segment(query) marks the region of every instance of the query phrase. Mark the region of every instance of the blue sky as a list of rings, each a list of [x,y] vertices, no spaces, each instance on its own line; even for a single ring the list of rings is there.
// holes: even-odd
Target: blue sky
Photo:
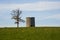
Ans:
[[[12,17],[10,13],[11,13],[12,10],[19,8],[22,10],[22,14],[21,15],[22,19],[26,20],[26,17],[35,17],[36,26],[60,26],[60,0],[0,0],[0,27],[7,27],[11,26],[9,27],[15,26],[17,25],[13,23],[16,22],[10,18]],[[24,23],[20,23],[20,26],[26,26],[26,22]]]

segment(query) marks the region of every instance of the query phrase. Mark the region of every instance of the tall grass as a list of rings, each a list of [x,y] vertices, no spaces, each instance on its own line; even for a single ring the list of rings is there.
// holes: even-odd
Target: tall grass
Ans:
[[[0,40],[60,40],[60,28],[58,27],[59,28],[55,27],[56,28],[52,27],[35,27],[37,28],[33,27],[31,28],[17,28],[19,29],[15,28],[0,28]]]

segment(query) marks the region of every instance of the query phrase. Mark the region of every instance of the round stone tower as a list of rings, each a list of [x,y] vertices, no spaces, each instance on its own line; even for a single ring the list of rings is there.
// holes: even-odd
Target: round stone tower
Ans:
[[[26,27],[35,27],[35,17],[26,17]]]

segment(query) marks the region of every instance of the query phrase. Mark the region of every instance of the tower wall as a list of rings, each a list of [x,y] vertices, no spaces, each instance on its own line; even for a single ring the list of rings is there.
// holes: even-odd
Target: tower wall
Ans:
[[[29,27],[35,27],[35,17],[26,17],[26,26]]]

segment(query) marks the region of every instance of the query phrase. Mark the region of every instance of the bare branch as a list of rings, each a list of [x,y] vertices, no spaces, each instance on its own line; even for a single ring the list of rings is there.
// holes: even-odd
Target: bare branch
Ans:
[[[21,20],[20,14],[21,16],[22,11],[18,9],[14,10],[12,10],[11,16],[12,14],[12,19],[16,20],[16,22],[14,22],[18,25],[16,26],[19,27],[19,22],[25,22],[22,18]]]

